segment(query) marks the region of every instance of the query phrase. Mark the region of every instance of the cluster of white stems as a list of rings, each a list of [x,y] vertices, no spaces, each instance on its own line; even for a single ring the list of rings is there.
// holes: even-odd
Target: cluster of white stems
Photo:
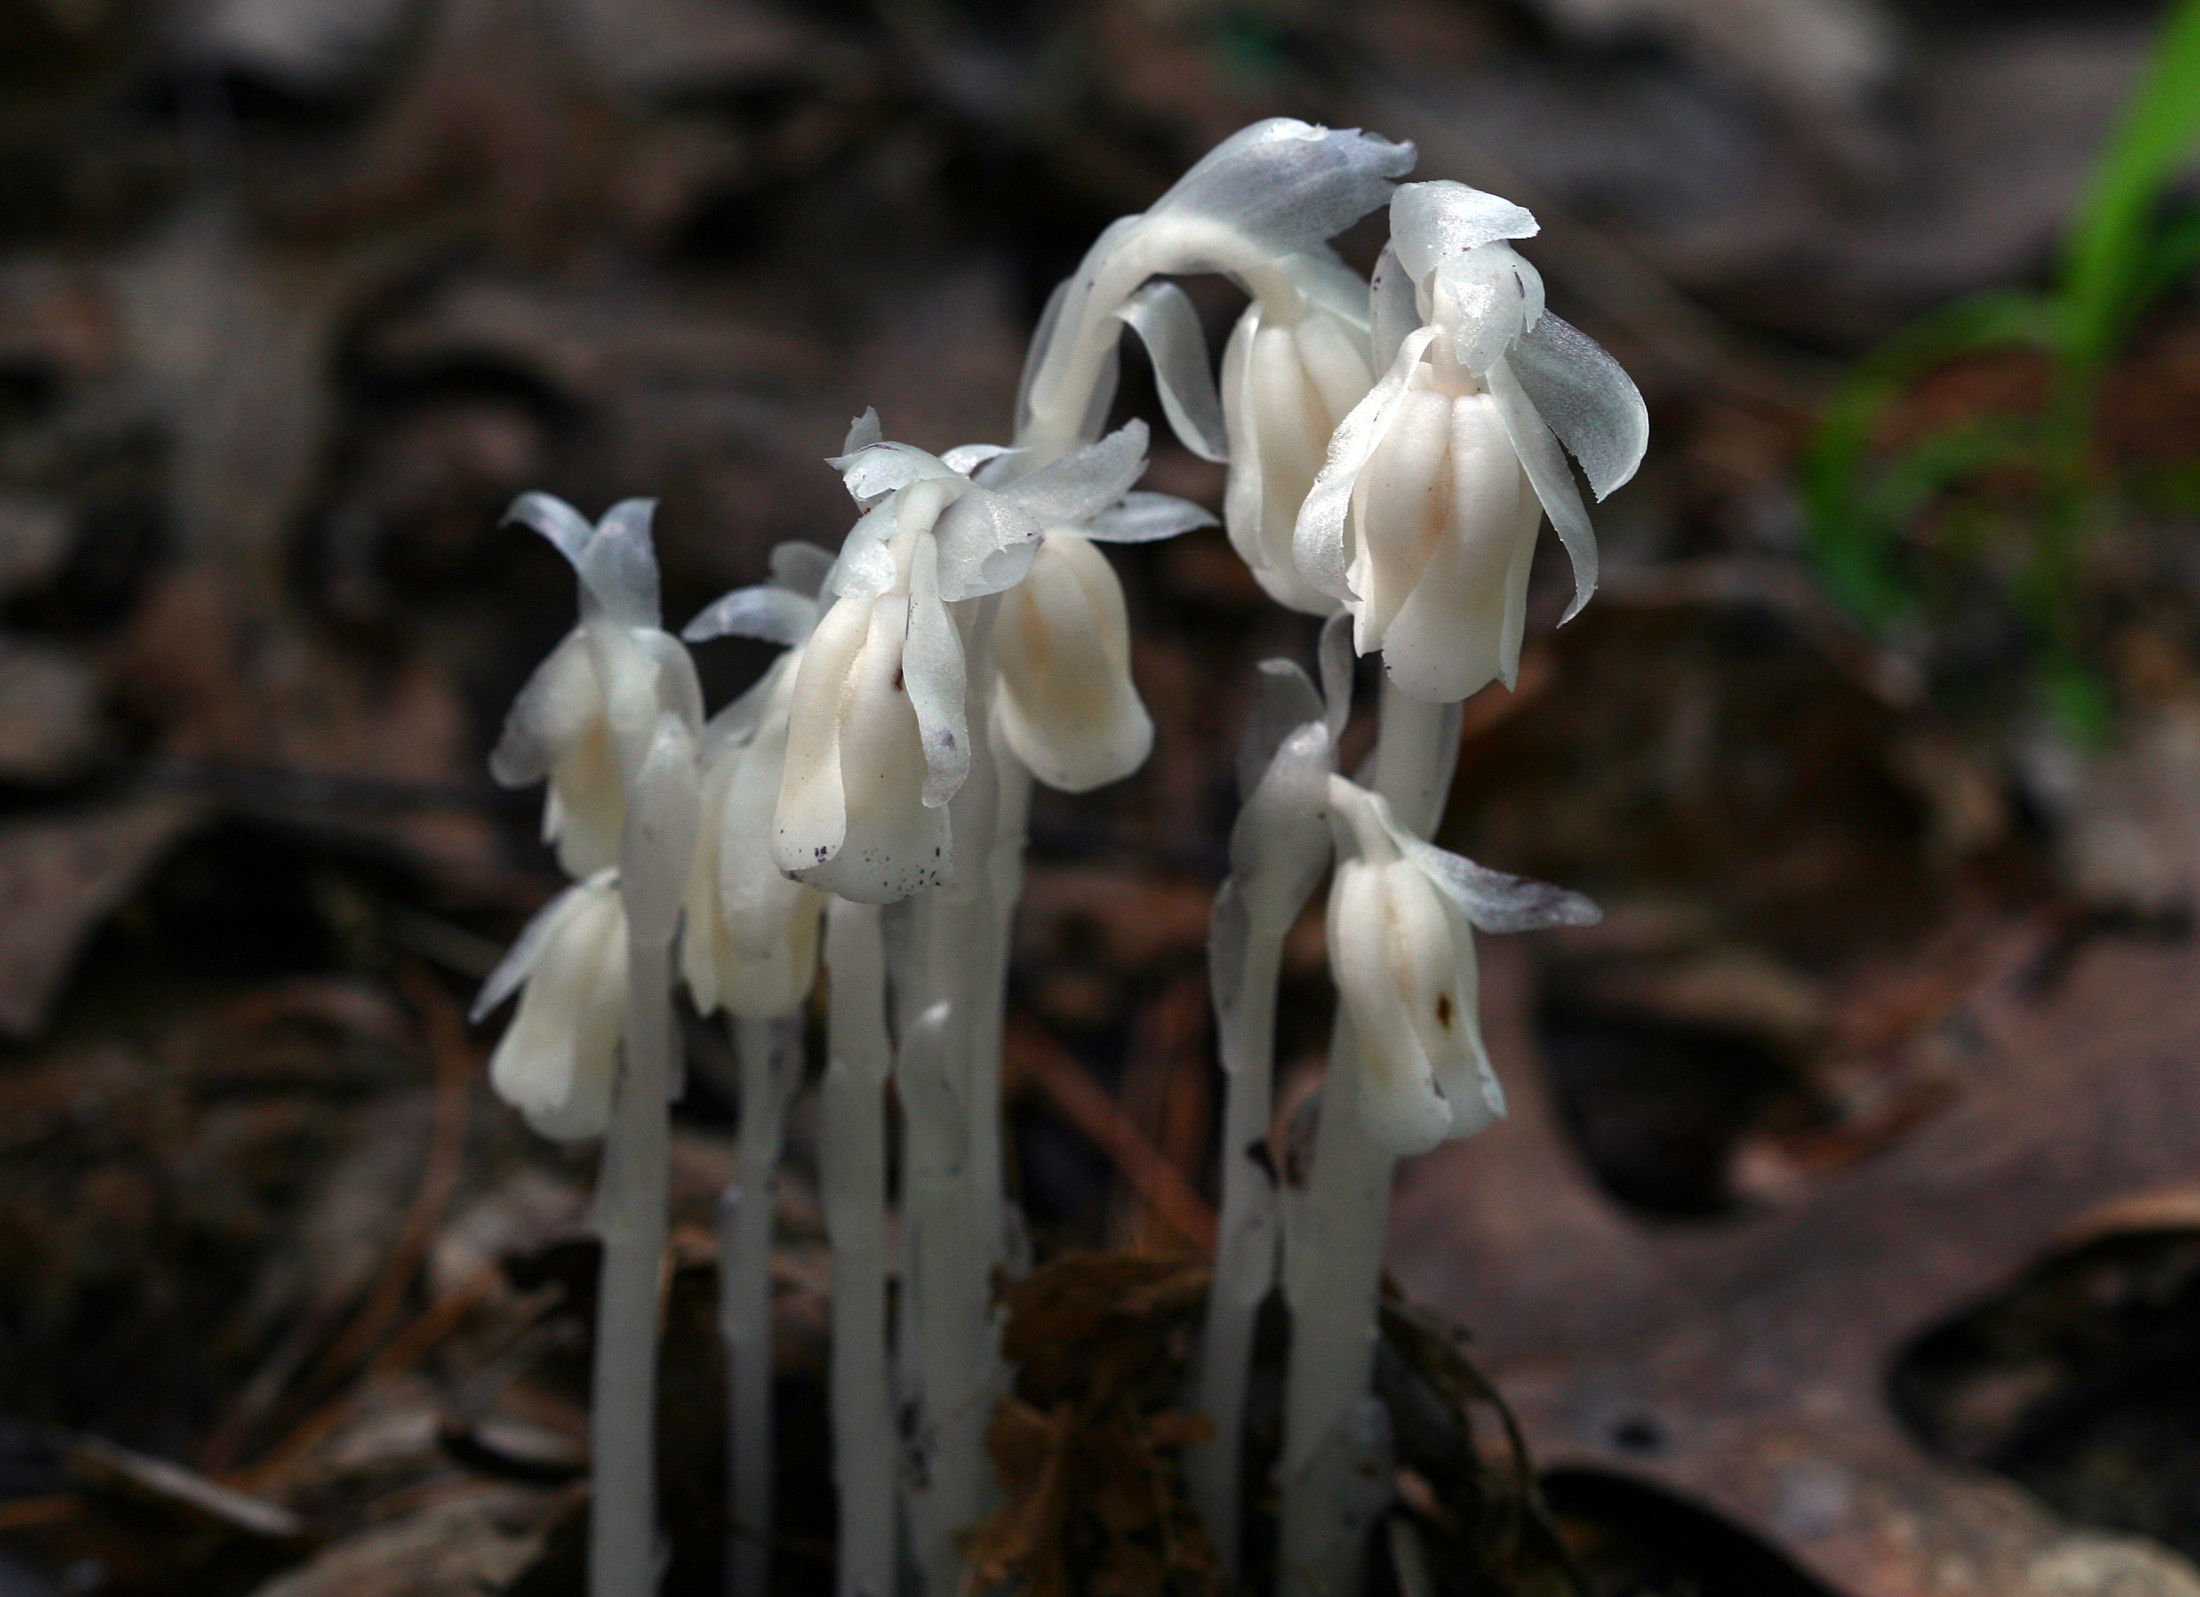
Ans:
[[[477,1014],[521,994],[492,1064],[494,1086],[548,1137],[605,1139],[594,1218],[604,1246],[595,1349],[590,1588],[595,1597],[643,1597],[657,1582],[652,1423],[670,1100],[681,1088],[672,987],[729,1019],[741,1068],[740,1190],[722,1204],[722,1321],[729,1355],[732,1590],[765,1597],[772,1517],[770,1191],[787,1100],[802,1079],[802,1020],[821,962],[830,977],[819,1165],[834,1266],[832,1425],[839,1501],[839,1589],[848,1597],[955,1597],[965,1581],[957,1540],[990,1506],[984,1435],[1006,1380],[997,1349],[995,1277],[1010,1261],[998,1091],[1005,975],[1030,782],[1081,793],[1134,772],[1154,735],[1132,679],[1124,595],[1098,543],[1152,541],[1214,524],[1197,505],[1140,490],[1148,433],[1138,420],[1103,436],[1125,326],[1143,338],[1168,420],[1188,448],[1229,465],[1224,526],[1266,592],[1324,618],[1317,687],[1296,665],[1271,660],[1240,768],[1244,800],[1215,913],[1211,968],[1227,1078],[1217,1267],[1190,1402],[1214,1427],[1188,1462],[1192,1490],[1225,1567],[1238,1560],[1244,1401],[1255,1313],[1280,1276],[1291,1320],[1282,1475],[1281,1588],[1292,1597],[1350,1597],[1380,1493],[1388,1421],[1370,1395],[1379,1264],[1393,1164],[1504,1113],[1480,1032],[1472,935],[1593,918],[1579,897],[1484,869],[1428,843],[1447,800],[1463,698],[1516,671],[1535,535],[1548,515],[1574,564],[1576,610],[1595,585],[1595,545],[1568,453],[1599,497],[1633,474],[1647,435],[1640,396],[1605,352],[1543,308],[1541,280],[1510,244],[1537,231],[1526,210],[1452,182],[1405,183],[1412,147],[1278,118],[1227,139],[1146,212],[1111,225],[1050,303],[1028,357],[1012,442],[925,454],[859,418],[834,465],[861,513],[838,550],[781,545],[766,584],[729,593],[687,625],[686,641],[745,635],[786,649],[752,689],[707,720],[688,652],[662,628],[646,501],[618,504],[597,524],[539,494],[511,511],[562,550],[580,576],[580,623],[523,689],[492,763],[500,782],[549,784],[543,831],[576,883],[537,918],[483,990]],[[1327,874],[1329,954],[1341,1001],[1307,1183],[1279,1193],[1270,1157],[1276,990],[1285,932]],[[1356,651],[1383,659],[1377,750],[1353,777],[1336,770]],[[1250,296],[1215,375],[1191,304],[1169,276],[1224,274]],[[1370,281],[1345,266],[1327,240],[1387,202],[1392,234]],[[889,1092],[900,1104],[899,1226],[889,1226]]]

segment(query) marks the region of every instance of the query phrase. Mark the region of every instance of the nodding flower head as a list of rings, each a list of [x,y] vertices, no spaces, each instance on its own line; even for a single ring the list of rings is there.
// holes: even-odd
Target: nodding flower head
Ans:
[[[696,617],[682,632],[690,643],[733,634],[781,644],[787,649],[752,688],[713,718],[703,736],[699,834],[690,869],[682,934],[682,973],[700,1013],[723,1008],[744,1019],[772,1019],[798,1010],[815,982],[824,895],[780,872],[771,849],[772,821],[787,751],[790,705],[803,650],[818,620],[817,592],[833,557],[812,545],[789,542],[774,551],[771,583],[729,593]]]
[[[601,1136],[609,1122],[628,983],[626,915],[614,871],[603,871],[568,889],[537,915],[484,985],[471,1014],[477,1023],[515,991],[521,993],[517,1011],[490,1058],[491,1086],[542,1135],[566,1141]]]
[[[1129,492],[1145,466],[1146,430],[1139,421],[997,488],[985,480],[1012,451],[972,445],[940,457],[881,439],[876,415],[867,412],[851,431],[845,453],[833,461],[863,512],[825,581],[830,600],[802,652],[792,690],[784,774],[773,824],[772,853],[781,870],[824,891],[863,902],[889,902],[950,879],[955,863],[946,807],[968,774],[971,756],[964,627],[975,619],[968,602],[1005,592],[1028,578],[1050,526],[1081,527],[1094,536],[1132,539],[1167,535],[1208,518],[1175,500]]]
[[[619,864],[628,791],[663,742],[667,718],[690,740],[701,728],[700,687],[686,651],[660,627],[657,569],[648,534],[653,502],[633,499],[616,505],[594,526],[569,505],[545,494],[529,493],[517,499],[506,517],[540,531],[572,563],[580,579],[581,620],[524,685],[491,758],[491,772],[502,785],[517,787],[548,779],[543,836],[556,845],[561,865],[576,878]]]
[[[1504,1097],[1482,1041],[1472,928],[1499,932],[1595,921],[1599,911],[1579,895],[1483,868],[1415,837],[1397,823],[1384,799],[1336,775],[1329,780],[1330,817],[1339,858],[1328,904],[1328,940],[1333,976],[1355,1032],[1358,1064],[1351,1095],[1370,1137],[1400,1157],[1479,1131],[1505,1112]]]
[[[1292,541],[1298,513],[1324,462],[1329,441],[1339,423],[1368,392],[1374,380],[1369,338],[1368,284],[1326,252],[1310,252],[1278,260],[1269,292],[1258,295],[1243,312],[1224,351],[1221,390],[1229,462],[1224,519],[1233,545],[1269,596],[1294,609],[1324,616],[1337,610],[1339,600],[1315,587],[1298,572]]]
[[[1383,376],[1340,424],[1293,531],[1298,571],[1310,585],[1349,607],[1360,652],[1381,651],[1391,680],[1409,696],[1439,702],[1462,699],[1492,680],[1514,679],[1521,645],[1527,582],[1537,528],[1547,512],[1574,564],[1575,596],[1568,618],[1586,602],[1596,583],[1595,538],[1565,455],[1571,451],[1600,499],[1633,475],[1647,442],[1647,413],[1631,380],[1601,348],[1544,308],[1541,278],[1507,241],[1532,236],[1538,225],[1525,209],[1454,182],[1402,185],[1392,202],[1392,241],[1375,269],[1370,320],[1371,351]]]
[[[1326,241],[1384,202],[1415,160],[1413,147],[1354,130],[1334,130],[1276,117],[1245,128],[1213,149],[1144,213],[1120,219],[1101,234],[1075,273],[1056,289],[1032,343],[1019,396],[1017,438],[1038,465],[1097,435],[1116,388],[1118,342],[1125,325],[1138,331],[1148,347],[1165,412],[1186,445],[1210,460],[1224,459],[1227,447],[1199,325],[1180,289],[1150,280],[1163,275],[1227,273],[1284,319],[1295,321],[1309,282],[1325,270],[1307,259],[1326,256]]]

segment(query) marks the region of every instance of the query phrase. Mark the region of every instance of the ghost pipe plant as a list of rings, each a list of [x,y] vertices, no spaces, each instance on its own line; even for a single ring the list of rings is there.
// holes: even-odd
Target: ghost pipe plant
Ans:
[[[720,1326],[728,1350],[729,1588],[738,1594],[768,1590],[774,1494],[770,1288],[776,1206],[772,1176],[782,1149],[786,1103],[802,1076],[801,1008],[814,985],[825,896],[779,873],[770,850],[770,822],[785,764],[793,689],[802,654],[819,616],[816,595],[833,557],[813,545],[789,542],[772,553],[773,582],[726,595],[692,620],[682,633],[690,643],[740,634],[785,646],[786,651],[751,689],[714,717],[705,730],[701,758],[701,826],[686,891],[682,973],[699,1012],[728,1011],[740,1077],[739,1188],[728,1187],[720,1202]]]
[[[678,1079],[671,1009],[672,951],[696,827],[696,751],[701,719],[700,690],[685,650],[660,628],[657,576],[646,501],[624,501],[593,526],[562,501],[529,493],[508,514],[542,534],[572,563],[580,580],[581,622],[524,687],[492,759],[492,772],[508,786],[549,778],[545,830],[569,870],[600,872],[553,904],[484,989],[482,1008],[493,1006],[522,978],[528,989],[492,1075],[499,1089],[550,1135],[606,1138],[592,1218],[603,1244],[592,1387],[589,1589],[601,1597],[648,1592],[656,1570],[653,1435],[658,1284],[665,1241],[670,1098]],[[623,1067],[612,1077],[607,1014],[623,952]],[[564,1040],[548,1035],[546,1005],[573,1026]],[[618,906],[610,907],[614,866]]]
[[[1359,652],[1382,651],[1389,680],[1414,699],[1459,701],[1493,680],[1513,681],[1522,642],[1527,581],[1538,526],[1547,513],[1574,565],[1575,595],[1567,619],[1587,602],[1597,579],[1597,544],[1565,455],[1573,453],[1600,499],[1633,475],[1647,442],[1647,413],[1633,384],[1607,353],[1545,308],[1542,279],[1508,243],[1538,231],[1530,212],[1454,182],[1402,185],[1391,202],[1392,238],[1376,268],[1371,315],[1372,348],[1384,375],[1343,419],[1297,517],[1292,546],[1300,578],[1351,610]]]

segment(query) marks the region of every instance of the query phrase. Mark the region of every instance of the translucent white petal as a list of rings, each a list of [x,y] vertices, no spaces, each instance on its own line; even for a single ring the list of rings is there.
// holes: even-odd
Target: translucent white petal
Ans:
[[[852,454],[829,458],[827,464],[842,472],[844,487],[858,505],[868,508],[890,493],[916,481],[960,475],[934,455],[910,445],[896,442],[877,442]]]
[[[1009,446],[987,443],[972,443],[953,447],[940,456],[941,462],[954,472],[970,476],[980,467],[1017,452]]]
[[[840,747],[843,698],[869,635],[875,597],[842,597],[827,609],[801,656],[789,709],[789,738],[781,787],[773,817],[773,856],[780,870],[792,873],[832,858],[842,847],[848,825]]]
[[[1324,720],[1322,697],[1303,669],[1294,660],[1267,659],[1258,663],[1259,680],[1256,700],[1240,744],[1237,772],[1241,805],[1253,793],[1285,739],[1302,726]]]
[[[1509,361],[1499,359],[1485,377],[1513,445],[1541,503],[1571,560],[1575,582],[1575,594],[1561,621],[1572,619],[1595,591],[1598,575],[1598,551],[1592,524],[1558,440],[1543,421],[1513,373]]]
[[[1539,272],[1507,244],[1491,244],[1439,262],[1432,280],[1433,319],[1452,327],[1455,359],[1479,378],[1544,315],[1544,288]]]
[[[1226,460],[1228,447],[1204,333],[1188,296],[1173,282],[1155,280],[1133,294],[1116,315],[1139,334],[1146,347],[1163,411],[1178,439],[1195,454],[1214,463]]]
[[[951,603],[1004,591],[1024,579],[1034,550],[1048,523],[1009,495],[972,487],[940,513],[930,539],[937,552],[937,579],[940,594]]]
[[[1116,503],[1081,524],[1081,533],[1097,542],[1128,544],[1162,541],[1188,531],[1217,525],[1216,517],[1202,506],[1175,496],[1133,489]]]
[[[538,963],[548,943],[574,914],[589,902],[589,889],[602,883],[594,878],[590,883],[572,885],[555,897],[530,920],[505,956],[485,980],[467,1017],[477,1024],[522,985]]]
[[[883,440],[883,430],[876,407],[867,407],[865,411],[852,421],[843,444],[842,457],[851,456]]]
[[[590,597],[606,618],[623,626],[654,628],[660,624],[659,576],[650,533],[656,502],[647,498],[620,501],[606,513],[576,564],[584,589],[584,615]]]
[[[555,843],[561,868],[578,879],[618,865],[625,818],[625,784],[616,747],[607,719],[598,718],[577,738],[564,745],[549,773],[550,796],[546,809],[545,840]]]
[[[1088,539],[1059,529],[1044,539],[1027,580],[1004,597],[995,635],[1002,698],[1001,725],[1012,751],[1039,782],[1061,791],[1082,792],[1122,778],[1141,766],[1152,745],[1153,728],[1130,676],[1129,630],[1120,584],[1105,556]]]
[[[1404,338],[1421,323],[1413,282],[1397,255],[1395,245],[1387,243],[1371,274],[1369,331],[1372,366],[1377,372],[1389,369]]]
[[[1421,328],[1407,338],[1390,369],[1340,423],[1331,438],[1326,459],[1299,512],[1293,538],[1294,556],[1299,574],[1314,588],[1337,599],[1349,599],[1347,517],[1356,480],[1402,397],[1413,368],[1438,332],[1433,328]]]
[[[899,571],[891,548],[898,528],[896,504],[890,497],[867,510],[848,534],[820,592],[834,595],[870,597],[894,587]]]
[[[529,492],[518,496],[507,510],[503,519],[507,523],[516,522],[535,530],[551,542],[576,568],[595,531],[592,524],[567,502],[545,493]]]
[[[1229,461],[1224,504],[1224,525],[1233,549],[1256,572],[1266,558],[1263,551],[1263,471],[1259,440],[1253,416],[1250,355],[1262,322],[1262,308],[1257,299],[1242,313],[1226,343],[1221,369],[1220,386]]]
[[[493,778],[504,787],[526,786],[546,778],[559,750],[579,738],[602,713],[602,700],[591,656],[580,628],[575,628],[535,670],[515,700],[489,762]]]
[[[1546,313],[1529,329],[1509,355],[1512,372],[1546,424],[1581,465],[1596,497],[1601,500],[1633,476],[1648,445],[1648,418],[1644,401],[1632,380],[1606,350],[1555,315]]]
[[[1389,199],[1396,181],[1412,169],[1415,148],[1356,130],[1333,130],[1286,118],[1272,118],[1240,130],[1205,155],[1150,209],[1149,215],[1191,214],[1225,223],[1264,252],[1277,255],[1316,247]]]
[[[836,559],[830,551],[808,541],[790,540],[775,545],[770,555],[769,564],[772,584],[801,596],[814,598],[822,592],[825,580]]]
[[[961,635],[942,602],[936,568],[937,554],[933,540],[920,539],[913,558],[908,601],[908,629],[902,657],[903,679],[922,739],[927,769],[922,795],[924,806],[936,808],[950,801],[969,773],[971,756],[967,711],[967,672]]]
[[[1601,910],[1585,896],[1547,884],[1492,870],[1423,840],[1401,824],[1387,801],[1378,794],[1355,788],[1345,799],[1354,810],[1354,819],[1371,818],[1400,857],[1412,863],[1477,929],[1495,934],[1569,925],[1591,925],[1601,920]]]
[[[746,637],[790,647],[803,641],[815,624],[819,610],[815,601],[778,585],[763,585],[733,590],[704,608],[682,630],[681,636],[692,643],[728,636]]]
[[[1242,805],[1229,842],[1232,876],[1240,882],[1250,915],[1267,925],[1289,922],[1311,894],[1330,858],[1331,842],[1326,809],[1328,780],[1337,755],[1326,724],[1318,719],[1298,725],[1281,741]]]
[[[1533,237],[1540,229],[1532,214],[1515,203],[1453,181],[1429,181],[1401,185],[1390,198],[1392,247],[1416,283],[1428,277],[1440,260],[1498,241]]]
[[[655,669],[659,705],[662,709],[678,716],[691,733],[699,735],[704,720],[701,686],[692,657],[679,639],[657,628],[638,629],[634,635]]]
[[[1002,489],[1000,495],[1048,526],[1082,522],[1123,497],[1137,483],[1145,468],[1150,433],[1143,421],[1135,418],[1096,443],[1081,448]]]

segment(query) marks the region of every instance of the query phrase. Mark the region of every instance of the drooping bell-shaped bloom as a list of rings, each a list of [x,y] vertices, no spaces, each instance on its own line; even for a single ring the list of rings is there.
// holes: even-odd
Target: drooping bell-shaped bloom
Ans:
[[[1334,130],[1276,117],[1247,127],[1219,144],[1146,211],[1111,224],[1050,301],[1031,346],[1018,403],[1017,441],[1040,464],[1096,436],[1115,390],[1118,345],[1124,325],[1137,329],[1149,349],[1164,410],[1186,445],[1210,460],[1223,460],[1229,449],[1197,319],[1180,289],[1150,280],[1163,275],[1222,273],[1233,277],[1283,321],[1296,323],[1304,299],[1336,288],[1351,275],[1326,257],[1326,241],[1384,202],[1415,160],[1413,147],[1354,130]],[[1365,326],[1364,291],[1357,321]]]
[[[1090,536],[1132,540],[1166,535],[1209,518],[1177,500],[1129,491],[1145,467],[1146,429],[1139,421],[997,488],[970,476],[1012,452],[970,445],[941,457],[882,439],[875,413],[859,418],[836,465],[863,512],[824,584],[832,598],[804,647],[793,685],[784,773],[774,817],[771,851],[781,870],[819,889],[861,902],[890,902],[949,879],[955,860],[946,807],[970,770],[965,617],[970,601],[1005,592],[1027,579],[1049,527],[1080,527]]]
[[[536,916],[482,988],[470,1017],[477,1023],[518,990],[518,1009],[492,1054],[489,1077],[496,1093],[520,1111],[537,1133],[564,1141],[602,1136],[609,1122],[628,987],[628,929],[616,873],[607,869],[569,888]]]
[[[654,502],[632,499],[616,505],[594,527],[569,505],[546,494],[528,493],[516,500],[506,517],[540,531],[572,563],[580,579],[580,623],[539,666],[516,700],[491,759],[491,774],[505,787],[549,780],[543,831],[568,873],[579,878],[619,864],[628,789],[663,742],[661,723],[668,717],[690,740],[700,731],[703,703],[692,663],[681,644],[661,629],[657,570],[648,532]]]
[[[799,1009],[815,982],[824,894],[781,873],[771,853],[772,818],[781,785],[794,685],[804,647],[818,620],[817,591],[833,557],[812,545],[790,542],[773,551],[773,582],[727,594],[695,618],[682,632],[690,643],[733,634],[781,644],[787,648],[750,690],[720,712],[706,727],[702,743],[701,822],[689,874],[681,947],[682,973],[700,1013],[723,1007],[738,1018],[771,1020]]]
[[[1402,1157],[1481,1130],[1505,1111],[1504,1097],[1482,1041],[1472,930],[1509,931],[1596,921],[1599,911],[1586,899],[1558,888],[1491,871],[1415,837],[1396,822],[1386,801],[1341,777],[1329,778],[1329,811],[1339,857],[1328,905],[1328,938],[1332,973],[1356,1035],[1359,1065],[1354,1095],[1367,1132],[1387,1151]]]
[[[1062,792],[1084,792],[1128,776],[1142,765],[1151,747],[1154,728],[1132,679],[1128,616],[1120,581],[1096,542],[1145,542],[1213,523],[1213,517],[1193,504],[1159,495],[1133,494],[1079,526],[1055,526],[1043,536],[1024,581],[1004,593],[994,635],[999,678],[999,725],[1010,750],[1038,782]]]
[[[1220,398],[1229,450],[1224,520],[1233,546],[1270,597],[1296,610],[1325,615],[1337,610],[1339,600],[1308,583],[1297,570],[1293,541],[1297,514],[1325,461],[1329,441],[1339,423],[1368,392],[1373,382],[1367,284],[1325,251],[1283,257],[1238,321],[1224,352]]]
[[[1381,651],[1391,680],[1407,695],[1435,703],[1460,700],[1493,680],[1514,681],[1521,646],[1527,583],[1537,529],[1547,513],[1574,565],[1576,614],[1596,583],[1596,540],[1566,457],[1570,451],[1600,499],[1633,475],[1647,442],[1647,414],[1634,384],[1603,349],[1544,308],[1541,278],[1507,241],[1534,235],[1538,224],[1522,207],[1455,183],[1402,185],[1391,203],[1392,240],[1374,274],[1370,325],[1372,354],[1383,376],[1341,422],[1294,529],[1294,552],[1303,580],[1351,609],[1359,652]]]

